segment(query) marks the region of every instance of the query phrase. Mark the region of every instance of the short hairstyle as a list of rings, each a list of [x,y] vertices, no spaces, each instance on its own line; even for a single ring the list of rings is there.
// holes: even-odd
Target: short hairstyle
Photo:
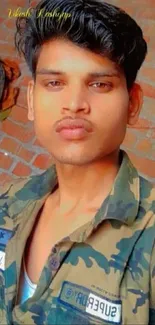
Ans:
[[[35,79],[38,58],[42,45],[46,42],[58,38],[68,39],[76,45],[90,50],[93,52],[107,57],[118,65],[125,75],[128,89],[132,88],[138,72],[145,58],[147,51],[147,45],[144,39],[142,30],[135,20],[128,15],[125,11],[113,5],[107,3],[101,0],[45,0],[40,2],[32,11],[30,17],[18,17],[16,21],[15,45],[20,55],[23,54],[33,76]],[[59,20],[56,16],[46,17],[41,14],[39,18],[39,12],[41,8],[44,13],[52,13],[57,12],[63,16]],[[63,13],[68,14],[68,18],[61,14]]]

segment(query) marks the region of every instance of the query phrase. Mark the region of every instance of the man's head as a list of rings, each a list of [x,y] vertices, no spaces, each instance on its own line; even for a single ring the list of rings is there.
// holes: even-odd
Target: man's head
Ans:
[[[45,0],[38,5],[29,18],[25,19],[25,26],[22,19],[17,19],[16,45],[19,51],[23,53],[34,78],[28,85],[28,119],[34,120],[36,135],[41,143],[53,156],[59,162],[78,165],[86,164],[103,158],[119,148],[124,139],[127,125],[132,125],[137,121],[142,102],[142,93],[139,85],[135,84],[136,75],[146,57],[147,46],[140,28],[135,21],[120,9],[102,1],[88,0]],[[86,132],[82,138],[66,139],[56,132],[56,128],[60,120],[67,117],[72,118],[80,118],[86,120],[86,125],[91,127],[91,132]],[[57,11],[58,15],[52,15]],[[68,14],[68,18],[64,14]]]

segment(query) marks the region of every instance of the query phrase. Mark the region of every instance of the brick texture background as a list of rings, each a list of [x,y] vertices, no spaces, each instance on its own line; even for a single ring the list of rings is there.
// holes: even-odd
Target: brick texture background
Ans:
[[[27,83],[31,76],[29,71],[23,59],[19,57],[14,47],[15,17],[8,18],[9,9],[15,10],[19,7],[23,8],[23,12],[38,1],[18,0],[6,0],[0,2],[0,57],[12,59],[19,64],[21,75],[14,83],[14,85],[20,87],[20,92],[16,104],[12,109],[10,116],[4,121],[0,123],[0,186],[11,179],[29,175],[42,173],[52,162],[52,156],[41,146],[36,138],[32,122],[28,121],[27,114],[27,110],[26,93]],[[144,36],[148,44],[148,54],[145,62],[138,75],[137,79],[143,88],[144,94],[144,101],[143,106],[138,123],[134,127],[128,128],[125,139],[122,145],[141,174],[155,183],[155,53],[155,0],[107,0],[107,2],[120,6],[135,18],[142,28],[144,32]]]

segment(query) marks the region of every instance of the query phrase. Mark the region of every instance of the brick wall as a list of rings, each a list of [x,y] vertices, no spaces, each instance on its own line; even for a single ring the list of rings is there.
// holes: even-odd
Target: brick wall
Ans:
[[[9,9],[16,9],[21,6],[25,10],[35,3],[27,0],[6,0],[0,2],[0,58],[8,58],[15,61],[19,64],[21,75],[15,82],[15,86],[20,87],[20,92],[16,104],[13,108],[9,118],[0,123],[0,185],[11,179],[40,173],[50,165],[52,160],[50,155],[39,143],[35,136],[34,130],[32,122],[28,121],[27,114],[26,89],[30,74],[24,60],[19,57],[15,50],[13,41],[15,29],[15,18],[8,18]],[[126,136],[122,146],[128,153],[134,164],[139,169],[140,173],[150,180],[155,181],[155,91],[155,59],[154,55],[155,47],[155,40],[154,36],[155,30],[155,0],[108,0],[106,1],[121,7],[134,17],[143,29],[145,38],[148,44],[148,53],[147,58],[138,76],[138,80],[143,88],[144,94],[144,102],[138,123],[133,128],[128,128]]]

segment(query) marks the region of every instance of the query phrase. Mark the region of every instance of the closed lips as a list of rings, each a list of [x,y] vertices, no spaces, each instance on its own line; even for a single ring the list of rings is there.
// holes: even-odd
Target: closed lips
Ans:
[[[87,122],[82,120],[77,120],[77,118],[75,122],[75,120],[64,120],[60,122],[59,123],[57,126],[56,131],[59,132],[63,129],[70,129],[83,128],[87,131],[90,132],[92,129],[88,124]]]

